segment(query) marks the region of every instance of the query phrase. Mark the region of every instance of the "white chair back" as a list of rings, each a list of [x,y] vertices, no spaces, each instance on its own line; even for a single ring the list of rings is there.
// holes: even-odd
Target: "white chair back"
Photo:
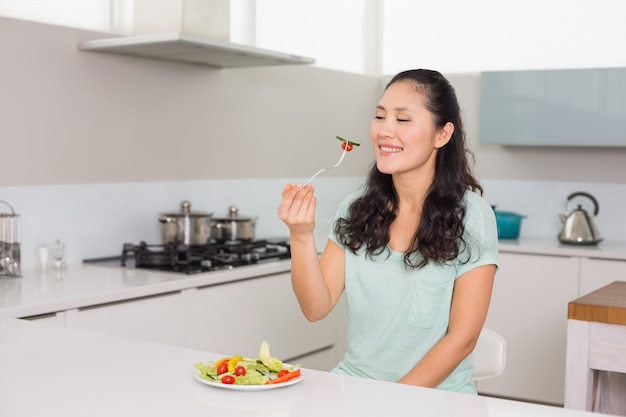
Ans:
[[[471,378],[475,381],[484,380],[498,376],[504,372],[506,361],[506,340],[499,334],[487,328],[483,328],[473,352],[474,367],[474,371]]]

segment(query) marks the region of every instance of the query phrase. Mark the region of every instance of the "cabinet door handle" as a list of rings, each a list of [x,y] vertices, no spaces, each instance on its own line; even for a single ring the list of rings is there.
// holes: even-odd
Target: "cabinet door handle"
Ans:
[[[181,291],[173,291],[169,292],[144,296],[131,298],[127,299],[108,302],[92,305],[77,308],[79,311],[83,311],[92,309],[96,309],[102,307],[130,303],[143,300],[159,298],[182,293]]]

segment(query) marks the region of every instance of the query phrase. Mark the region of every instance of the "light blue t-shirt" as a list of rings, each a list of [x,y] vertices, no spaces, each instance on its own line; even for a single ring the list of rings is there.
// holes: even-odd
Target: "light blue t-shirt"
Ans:
[[[346,249],[345,282],[345,291],[348,313],[348,343],[346,356],[332,371],[338,373],[395,382],[411,370],[432,347],[447,333],[453,287],[456,278],[478,266],[498,263],[498,243],[495,216],[490,205],[477,193],[466,191],[463,201],[466,211],[464,222],[466,240],[471,246],[471,260],[465,264],[459,261],[467,259],[466,253],[462,251],[458,259],[441,266],[430,261],[426,267],[418,269],[409,269],[405,267],[402,253],[391,250],[384,252],[373,260],[365,257],[364,247],[355,254]],[[476,394],[476,388],[470,377],[473,371],[473,361],[471,355],[464,359],[448,378],[439,385],[439,389]],[[348,206],[361,194],[357,192],[345,199],[339,207],[336,217],[347,217]],[[334,233],[331,228],[330,238],[341,246]]]

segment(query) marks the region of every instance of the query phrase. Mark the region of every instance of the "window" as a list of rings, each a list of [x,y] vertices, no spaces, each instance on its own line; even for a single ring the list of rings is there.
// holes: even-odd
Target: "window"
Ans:
[[[404,69],[420,67],[432,68],[444,72],[478,72],[486,70],[541,69],[626,66],[626,8],[624,0],[520,0],[516,1],[482,0],[443,0],[427,2],[417,2],[410,0],[386,0],[384,6],[383,74],[392,74]]]

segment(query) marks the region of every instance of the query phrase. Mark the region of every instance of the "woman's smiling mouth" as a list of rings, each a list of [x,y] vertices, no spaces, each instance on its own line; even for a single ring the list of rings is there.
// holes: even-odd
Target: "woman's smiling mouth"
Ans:
[[[386,146],[382,145],[378,147],[382,153],[397,153],[402,151],[403,149],[404,148],[398,147]]]

